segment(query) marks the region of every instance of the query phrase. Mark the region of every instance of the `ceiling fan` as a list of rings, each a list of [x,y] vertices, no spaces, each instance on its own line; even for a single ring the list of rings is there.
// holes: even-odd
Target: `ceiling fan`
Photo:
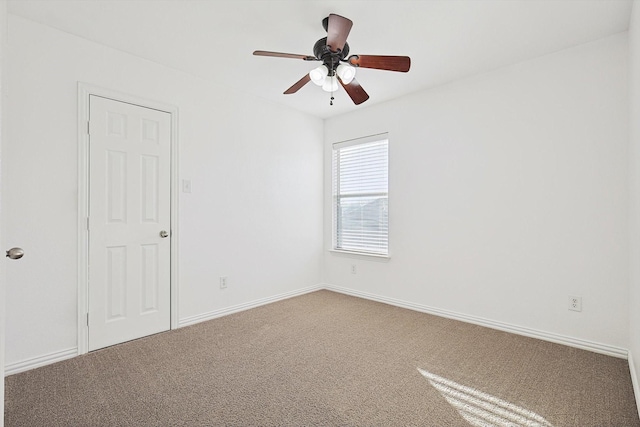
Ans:
[[[315,43],[313,50],[314,56],[255,50],[252,55],[299,59],[310,61],[321,61],[322,65],[312,70],[283,93],[292,94],[296,92],[310,81],[332,93],[330,105],[333,105],[333,92],[338,89],[339,83],[357,106],[366,101],[370,97],[355,79],[356,68],[366,68],[402,72],[408,72],[410,67],[410,58],[406,56],[360,55],[349,55],[349,46],[346,41],[353,24],[351,20],[336,14],[331,14],[322,20],[322,24],[327,33],[327,37],[322,38]]]

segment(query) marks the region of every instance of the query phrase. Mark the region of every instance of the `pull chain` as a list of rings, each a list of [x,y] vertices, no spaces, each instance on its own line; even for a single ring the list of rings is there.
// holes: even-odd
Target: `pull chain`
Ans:
[[[332,82],[335,75],[335,74],[333,58],[332,56],[331,62],[332,74],[332,78],[331,76]],[[333,106],[334,96],[333,97],[334,93],[333,84],[331,87],[332,90],[331,91],[330,106]]]

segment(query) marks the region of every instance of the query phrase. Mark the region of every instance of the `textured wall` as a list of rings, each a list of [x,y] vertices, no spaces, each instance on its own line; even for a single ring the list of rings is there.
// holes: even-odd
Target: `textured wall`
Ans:
[[[4,107],[4,82],[3,78],[5,63],[6,22],[7,16],[7,5],[6,0],[0,0],[0,173],[2,164],[2,145],[4,142],[4,122],[2,114]],[[5,354],[5,311],[6,307],[5,300],[5,269],[3,265],[0,272],[0,378],[4,378]],[[4,413],[4,380],[0,386],[0,413]],[[4,232],[2,228],[2,210],[0,204],[0,247],[4,249]],[[0,427],[4,426],[4,417],[0,417]],[[2,198],[0,193],[0,203]]]
[[[23,246],[29,255],[7,271],[7,365],[76,347],[77,329],[77,155],[77,85],[79,81],[179,107],[179,144],[180,178],[192,180],[192,194],[180,193],[179,312],[180,319],[319,284],[322,259],[322,120],[243,94],[230,92],[227,88],[11,15],[9,29],[6,105],[7,140],[4,145],[3,202],[6,244]],[[219,276],[229,277],[228,289],[219,289]]]
[[[389,131],[390,147],[390,259],[386,261],[329,253],[325,255],[325,282],[350,289],[503,323],[624,348],[628,341],[628,133],[627,36],[623,33],[383,104],[325,121],[325,243],[331,245],[330,145],[335,142]],[[579,313],[568,310],[568,295],[583,297],[583,311]],[[349,265],[357,263],[357,274],[351,274]]]
[[[629,32],[629,66],[630,148],[630,242],[630,280],[629,303],[630,323],[629,346],[635,366],[635,375],[640,374],[640,4],[636,1],[633,6]],[[636,387],[640,381],[640,378],[634,378]],[[636,400],[640,397],[636,395]]]

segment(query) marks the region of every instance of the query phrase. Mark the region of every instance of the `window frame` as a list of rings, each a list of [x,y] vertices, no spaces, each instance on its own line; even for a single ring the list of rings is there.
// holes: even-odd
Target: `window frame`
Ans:
[[[390,212],[389,204],[390,144],[389,134],[385,132],[379,134],[333,143],[331,151],[331,201],[332,223],[331,225],[332,241],[330,252],[379,258],[390,259],[390,222],[389,218]],[[386,217],[387,215],[386,242],[386,252],[371,251],[354,249],[344,249],[338,247],[338,235],[340,215],[339,214],[339,201],[343,198],[338,194],[339,182],[340,182],[339,167],[336,163],[336,152],[342,149],[359,145],[369,144],[382,141],[386,142],[386,163],[387,168],[386,187],[386,192],[370,193],[364,193],[360,195],[349,195],[347,198],[373,196],[386,196],[387,208]]]

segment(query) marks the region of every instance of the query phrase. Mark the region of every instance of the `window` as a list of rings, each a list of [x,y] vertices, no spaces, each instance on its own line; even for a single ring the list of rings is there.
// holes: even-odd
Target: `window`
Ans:
[[[333,231],[333,250],[388,256],[388,134],[369,137],[333,144]]]

